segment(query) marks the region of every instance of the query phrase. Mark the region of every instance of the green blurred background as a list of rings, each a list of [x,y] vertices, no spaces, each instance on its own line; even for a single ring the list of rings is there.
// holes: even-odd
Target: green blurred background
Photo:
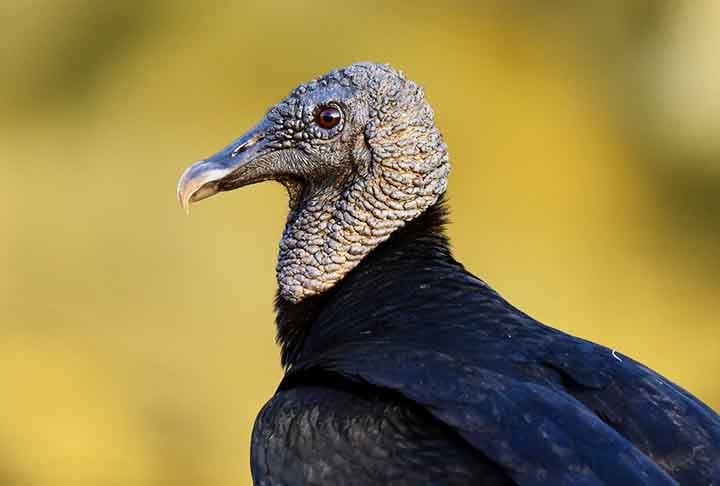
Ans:
[[[300,82],[359,59],[389,62],[425,87],[451,150],[451,235],[458,258],[524,310],[547,323],[636,357],[685,387],[715,408],[720,408],[720,196],[720,3],[713,1],[499,2],[304,2],[178,1],[3,0],[0,10],[0,232],[0,485],[249,485],[248,439],[256,412],[271,395],[281,376],[272,312],[276,250],[287,207],[285,191],[272,183],[248,188],[198,204],[188,219],[178,207],[174,194],[177,178],[188,164],[214,152],[255,123],[269,107]]]

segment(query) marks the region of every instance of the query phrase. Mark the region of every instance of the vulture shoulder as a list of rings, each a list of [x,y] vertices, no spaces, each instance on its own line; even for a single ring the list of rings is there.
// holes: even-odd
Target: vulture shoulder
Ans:
[[[472,484],[497,486],[514,484],[508,475],[448,426],[435,418],[424,408],[391,391],[359,384],[332,373],[313,372],[295,375],[294,379],[284,381],[281,388],[259,413],[252,436],[252,473],[256,485],[281,484],[314,486],[335,484],[352,485],[463,485]]]
[[[281,337],[296,325],[308,331],[297,335],[285,348],[300,350],[287,357],[292,362],[285,383],[301,383],[305,376],[330,373],[359,388],[373,387],[400,398],[396,405],[426,412],[418,417],[444,426],[517,483],[525,485],[630,484],[677,484],[704,485],[720,484],[720,419],[712,410],[683,389],[639,363],[608,348],[569,335],[538,322],[517,309],[454,260],[436,237],[419,235],[412,224],[374,253],[327,296],[299,307],[279,304]],[[328,411],[346,409],[345,404],[328,404]]]

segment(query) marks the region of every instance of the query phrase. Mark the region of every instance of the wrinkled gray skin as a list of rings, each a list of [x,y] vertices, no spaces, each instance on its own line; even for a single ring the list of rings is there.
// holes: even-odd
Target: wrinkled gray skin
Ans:
[[[359,63],[329,73],[297,88],[285,99],[270,109],[265,117],[255,128],[214,156],[189,167],[178,184],[178,196],[183,206],[218,192],[269,179],[278,180],[287,187],[290,197],[290,211],[280,244],[277,277],[282,297],[294,302],[326,291],[357,265],[367,253],[389,237],[391,233],[435,203],[445,190],[450,167],[445,142],[434,124],[433,113],[420,87],[387,65]],[[323,129],[315,120],[316,114],[327,105],[339,108],[342,114],[341,122],[332,129]]]

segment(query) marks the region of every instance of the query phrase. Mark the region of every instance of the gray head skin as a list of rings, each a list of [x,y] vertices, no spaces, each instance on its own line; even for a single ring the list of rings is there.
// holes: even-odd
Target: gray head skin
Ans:
[[[220,192],[267,180],[277,180],[287,188],[290,200],[290,211],[280,244],[277,274],[281,297],[296,303],[307,297],[326,291],[353,269],[371,250],[384,241],[396,230],[434,204],[445,190],[450,167],[446,145],[434,122],[433,111],[424,98],[423,89],[389,66],[370,63],[358,63],[334,71],[298,87],[285,99],[271,108],[257,126],[216,154],[189,167],[179,181],[177,192],[180,203],[187,210],[190,203]]]

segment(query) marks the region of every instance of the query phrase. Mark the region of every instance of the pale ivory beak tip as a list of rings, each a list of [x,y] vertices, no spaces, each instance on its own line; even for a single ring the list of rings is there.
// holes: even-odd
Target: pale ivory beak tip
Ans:
[[[191,214],[190,213],[190,198],[187,191],[185,189],[185,174],[183,174],[179,181],[176,191],[177,200],[180,206],[187,215]]]
[[[232,172],[232,168],[214,168],[211,166],[207,167],[207,162],[201,161],[188,168],[183,174],[178,182],[177,191],[177,199],[182,209],[189,215],[191,203],[210,197],[218,192],[218,181],[227,175]]]

